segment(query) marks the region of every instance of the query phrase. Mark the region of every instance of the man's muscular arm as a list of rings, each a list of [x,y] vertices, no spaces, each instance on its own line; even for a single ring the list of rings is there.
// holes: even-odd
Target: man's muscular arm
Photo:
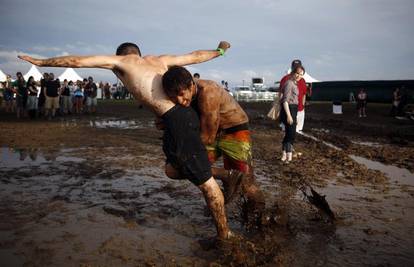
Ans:
[[[212,144],[216,137],[220,122],[219,112],[220,110],[220,96],[219,94],[220,90],[213,90],[215,86],[219,86],[215,83],[211,82],[203,82],[199,81],[203,84],[203,89],[199,91],[198,102],[200,113],[201,139],[204,144]]]
[[[229,43],[225,41],[221,41],[218,46],[217,50],[199,50],[183,55],[179,56],[165,55],[159,57],[168,67],[176,65],[178,66],[182,66],[201,63],[212,59],[217,57],[221,55],[230,47]]]
[[[33,58],[29,56],[25,56],[19,55],[18,58],[29,62],[33,64],[38,66],[49,67],[61,67],[84,68],[95,68],[114,69],[118,65],[121,60],[122,56],[68,56],[58,57],[43,59],[39,59]]]

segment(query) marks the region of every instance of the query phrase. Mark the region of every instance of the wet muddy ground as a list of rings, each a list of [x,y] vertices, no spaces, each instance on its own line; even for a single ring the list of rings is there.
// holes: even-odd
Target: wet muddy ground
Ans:
[[[154,128],[154,117],[148,110],[140,109],[133,102],[101,102],[97,115],[71,116],[50,121],[18,120],[0,110],[0,266],[344,266],[414,266],[414,124],[410,121],[402,121],[387,117],[389,105],[369,105],[367,118],[357,118],[353,105],[344,105],[344,115],[332,115],[330,103],[313,103],[307,107],[304,135],[297,136],[296,151],[303,154],[289,164],[282,164],[279,159],[281,141],[283,134],[274,122],[264,117],[271,104],[257,103],[242,104],[250,116],[254,145],[254,163],[258,181],[266,196],[266,212],[259,227],[246,228],[241,212],[241,200],[227,206],[230,226],[239,236],[230,242],[212,242],[215,230],[200,192],[190,182],[170,180],[163,174],[164,158],[161,147],[161,133]],[[338,219],[333,223],[305,200],[299,188],[306,182],[325,197]]]

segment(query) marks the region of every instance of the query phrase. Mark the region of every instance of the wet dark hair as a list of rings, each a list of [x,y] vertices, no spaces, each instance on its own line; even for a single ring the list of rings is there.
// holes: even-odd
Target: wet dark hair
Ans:
[[[141,55],[141,53],[139,48],[136,44],[128,42],[124,43],[121,43],[123,44],[119,45],[116,51],[116,55],[121,55],[138,54],[140,57]]]
[[[194,73],[193,76],[195,78],[200,78],[200,74],[198,73]]]
[[[173,66],[168,69],[168,71],[163,75],[162,79],[162,83],[165,93],[170,97],[174,97],[178,95],[181,91],[185,90],[189,90],[194,83],[191,73],[186,69],[184,67],[178,66]]]
[[[34,80],[32,81],[34,84],[35,81],[33,76],[30,76],[27,81],[26,86],[27,88],[30,84],[31,86],[31,80]]]
[[[305,72],[305,68],[303,66],[299,65],[298,65],[294,67],[291,72],[292,74],[297,73],[298,69],[302,69],[303,71],[303,75]]]

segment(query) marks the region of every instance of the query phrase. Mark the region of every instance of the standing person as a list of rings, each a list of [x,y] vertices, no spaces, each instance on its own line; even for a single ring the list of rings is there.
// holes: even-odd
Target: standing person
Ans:
[[[297,82],[298,90],[299,88],[298,102],[298,106],[297,119],[296,117],[297,124],[296,131],[299,132],[303,130],[304,123],[305,117],[305,108],[306,96],[307,88],[305,80],[304,81],[303,77]],[[291,66],[291,73],[288,74],[283,77],[280,82],[279,93],[279,99],[283,98],[282,97],[282,89],[287,80],[291,78],[293,71],[296,67],[303,67],[302,62],[298,59],[296,59],[292,61]]]
[[[68,115],[71,111],[72,104],[71,97],[71,90],[68,82],[67,79],[64,79],[63,84],[61,88],[60,94],[62,99],[62,108],[63,114]]]
[[[281,105],[280,118],[285,128],[285,135],[282,144],[282,156],[281,160],[284,162],[290,162],[292,159],[292,153],[293,145],[295,138],[297,118],[297,114],[299,101],[299,82],[302,78],[305,71],[301,65],[297,65],[292,70],[290,77],[284,84],[281,91],[282,97],[280,101]]]
[[[15,92],[12,83],[10,74],[6,76],[6,80],[4,83],[4,92],[5,110],[6,112],[11,113],[15,111],[14,100],[14,94]]]
[[[109,83],[107,82],[106,82],[103,88],[105,99],[108,99],[106,100],[110,99],[111,95],[110,88],[111,88]]]
[[[16,74],[17,78],[13,85],[16,91],[16,112],[17,118],[25,117],[27,116],[26,107],[28,95],[28,91],[26,86],[26,82],[21,72],[17,72]]]
[[[251,208],[250,212],[260,212],[264,205],[264,196],[257,184],[253,173],[252,154],[252,148],[249,128],[248,124],[249,120],[247,115],[235,99],[222,87],[213,81],[207,80],[200,80],[194,81],[191,76],[191,73],[181,66],[172,66],[163,76],[163,87],[168,96],[175,102],[184,106],[192,106],[199,116],[201,127],[200,135],[203,143],[206,147],[208,153],[208,157],[211,163],[216,162],[219,157],[223,157],[224,168],[212,167],[213,176],[222,180],[225,191],[226,202],[230,201],[238,190],[240,184],[247,199],[248,204]],[[171,172],[176,178],[180,175],[176,172]]]
[[[45,99],[46,101],[45,95],[46,87],[46,83],[49,79],[49,75],[46,71],[43,75],[43,77],[40,81],[40,91],[38,99],[38,104],[39,116],[41,116],[45,115]]]
[[[60,83],[56,80],[54,79],[54,75],[53,73],[49,73],[49,80],[45,82],[45,84],[46,90],[44,91],[45,99],[45,116],[49,119],[54,118],[56,113],[56,109],[60,108],[59,107],[59,93]]]
[[[400,98],[400,99],[397,110],[397,116],[405,116],[405,108],[409,103],[410,97],[406,88],[404,87],[406,86],[401,86],[400,93],[401,91]]]
[[[75,111],[73,111],[77,114],[81,114],[83,106],[83,100],[84,96],[82,88],[82,83],[81,81],[77,81],[77,84],[75,85],[74,92],[74,105]]]
[[[38,99],[37,94],[38,96],[38,91],[36,83],[33,76],[30,76],[27,82],[28,95],[27,108],[29,115],[31,119],[35,119],[37,115],[38,105]]]
[[[358,113],[359,117],[366,117],[366,111],[367,99],[367,95],[363,88],[361,88],[357,96],[357,105]]]
[[[216,50],[201,50],[179,56],[169,55],[141,57],[141,53],[137,45],[132,43],[124,43],[119,46],[115,56],[69,56],[46,59],[35,59],[28,56],[20,56],[18,57],[39,66],[72,67],[78,68],[82,67],[110,69],[118,77],[134,96],[138,100],[153,110],[156,115],[163,118],[167,121],[166,128],[172,135],[178,143],[185,144],[189,142],[195,145],[190,147],[186,145],[187,149],[179,151],[174,151],[174,147],[169,147],[168,138],[164,138],[164,146],[171,148],[170,153],[181,153],[180,162],[180,167],[186,171],[187,177],[203,194],[214,220],[219,238],[226,239],[231,236],[224,207],[224,198],[220,188],[211,173],[211,167],[208,161],[207,155],[202,145],[199,133],[195,129],[193,122],[197,117],[192,109],[179,106],[171,101],[162,88],[162,76],[170,66],[177,65],[181,66],[200,63],[210,60],[224,54],[230,44],[226,42],[221,42]],[[184,135],[190,139],[182,139]],[[183,135],[179,134],[184,131]]]
[[[199,78],[200,80],[200,74],[198,73],[194,73],[193,76],[193,77],[196,82]]]
[[[70,101],[71,105],[69,109],[69,114],[72,114],[74,111],[75,102],[75,98],[74,94],[76,89],[76,87],[75,83],[71,80],[68,84],[70,96]]]
[[[97,87],[95,83],[94,84],[93,79],[90,75],[88,78],[88,81],[85,86],[85,92],[87,92],[86,101],[86,108],[90,113],[94,113],[96,112],[97,100]]]
[[[392,107],[390,113],[390,115],[394,117],[395,116],[397,115],[397,112],[401,97],[399,88],[397,87],[396,87],[393,92],[392,99]]]

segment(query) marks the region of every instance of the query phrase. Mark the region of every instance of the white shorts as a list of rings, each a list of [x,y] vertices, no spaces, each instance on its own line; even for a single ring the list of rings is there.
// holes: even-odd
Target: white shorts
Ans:
[[[298,111],[297,114],[296,120],[297,118],[296,132],[302,131],[303,130],[305,115],[305,110],[301,110],[303,111]]]

